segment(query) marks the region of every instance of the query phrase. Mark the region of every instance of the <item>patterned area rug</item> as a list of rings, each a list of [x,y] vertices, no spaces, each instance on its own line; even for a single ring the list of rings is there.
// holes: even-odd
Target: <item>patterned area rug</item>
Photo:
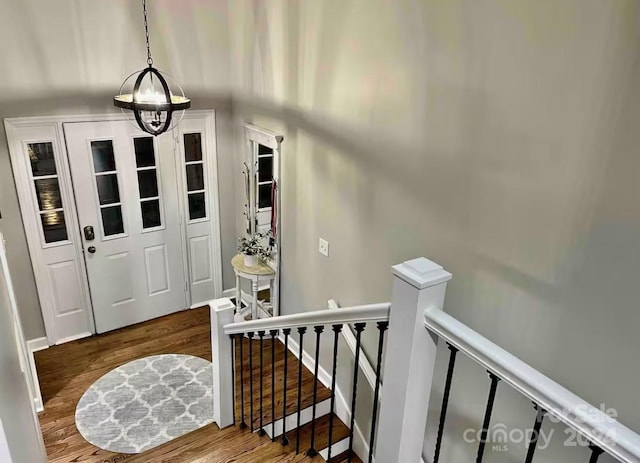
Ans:
[[[172,354],[152,356],[136,360],[119,367],[103,376],[86,391],[77,405],[75,417],[77,429],[88,442],[102,449],[123,453],[140,453],[213,422],[212,373],[212,363],[199,357]]]

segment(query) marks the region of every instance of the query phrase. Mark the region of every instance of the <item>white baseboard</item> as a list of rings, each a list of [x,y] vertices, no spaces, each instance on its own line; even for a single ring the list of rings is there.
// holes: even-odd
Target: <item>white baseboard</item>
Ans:
[[[30,352],[35,352],[49,348],[49,346],[48,341],[46,337],[40,337],[42,338],[38,338],[32,339],[27,341],[27,346]]]
[[[85,332],[76,335],[70,336],[66,338],[61,339],[56,342],[56,345],[58,345],[73,341],[84,338],[88,337],[93,336],[93,333],[89,332]]]
[[[350,406],[340,388],[336,384],[335,395],[335,413],[344,424],[349,424],[351,419],[351,413]],[[354,452],[364,461],[369,453],[368,439],[366,439],[357,423],[354,424]],[[327,388],[331,388],[332,376],[322,366],[318,366],[318,380]],[[315,359],[303,349],[303,356],[302,363],[311,372],[315,372]],[[299,344],[290,335],[288,345],[290,350],[299,360]],[[284,345],[284,336],[280,333],[278,338]]]
[[[29,366],[35,390],[35,396],[33,399],[36,411],[41,413],[44,409],[44,406],[41,394],[37,371],[35,363],[34,353],[41,350],[47,349],[49,346],[46,336],[39,338],[35,338],[26,342],[29,353]]]

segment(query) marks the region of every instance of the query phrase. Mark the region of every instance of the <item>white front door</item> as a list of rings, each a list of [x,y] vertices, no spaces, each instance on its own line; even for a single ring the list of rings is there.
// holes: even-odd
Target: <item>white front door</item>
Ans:
[[[100,333],[168,314],[189,306],[182,246],[180,202],[173,141],[169,134],[153,137],[138,130],[126,121],[112,122],[89,122],[63,124],[65,133],[94,314],[96,331]]]

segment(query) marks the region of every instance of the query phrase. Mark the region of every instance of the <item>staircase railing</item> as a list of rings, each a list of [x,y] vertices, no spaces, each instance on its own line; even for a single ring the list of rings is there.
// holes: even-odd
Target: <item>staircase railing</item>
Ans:
[[[236,378],[240,378],[240,427],[250,429],[264,435],[271,431],[272,440],[279,434],[281,445],[288,445],[287,431],[295,431],[296,454],[303,450],[311,457],[319,454],[315,445],[318,392],[317,381],[320,365],[318,361],[323,333],[332,334],[332,349],[331,374],[327,460],[331,460],[333,449],[334,414],[336,410],[336,372],[338,361],[340,334],[345,324],[353,324],[356,331],[356,366],[363,332],[374,324],[378,334],[378,362],[376,367],[378,382],[381,373],[384,336],[388,326],[390,303],[380,303],[343,308],[338,311],[321,310],[303,313],[236,323],[226,323],[233,320],[233,305],[227,300],[212,301],[212,337],[214,368],[214,421],[223,427],[234,423],[235,395],[233,388]],[[302,371],[306,334],[312,335],[311,348],[315,351],[314,380],[309,448],[302,450],[300,442],[302,382]],[[283,338],[285,352],[282,381],[281,422],[276,428],[275,409],[270,412],[263,407],[263,396],[270,393],[263,388],[263,377],[269,377],[272,388],[270,396],[272,407],[276,401],[274,396],[275,372],[273,345],[279,335]],[[347,454],[350,462],[354,447],[354,425],[359,376],[355,368],[352,382],[349,432]],[[294,415],[296,419],[294,429],[287,429],[287,408],[291,406],[291,397],[287,396],[290,373],[297,377],[297,386]],[[298,360],[297,371],[290,372],[289,360],[287,355],[292,335],[298,343]],[[244,368],[235,368],[234,353],[238,349],[241,358],[249,358],[248,378],[243,377],[245,373]],[[253,342],[248,343],[249,352],[243,351],[245,335],[250,340],[258,340],[259,365],[253,365]],[[379,400],[377,387],[371,413],[371,419],[375,430]],[[270,352],[271,365],[264,365],[265,338],[271,341]],[[257,366],[259,380],[258,391],[253,391],[254,375]],[[243,386],[247,379],[251,390],[246,398]],[[267,413],[271,421],[267,427],[262,418]],[[245,398],[249,405],[249,417],[245,416]],[[259,398],[257,408],[252,400],[256,392]],[[258,424],[254,427],[254,418],[258,418]],[[367,445],[372,448],[372,440]]]
[[[333,332],[333,350],[331,384],[331,411],[335,410],[335,392],[339,334],[345,324],[353,324],[356,340],[350,422],[349,451],[353,450],[356,398],[358,387],[358,370],[362,333],[368,325],[375,323],[378,331],[375,390],[371,414],[371,431],[364,459],[381,463],[400,463],[421,462],[430,396],[432,388],[438,340],[442,338],[449,348],[449,361],[433,459],[426,460],[435,463],[440,460],[449,399],[458,352],[465,354],[489,372],[490,386],[476,457],[477,463],[483,460],[494,403],[498,395],[498,384],[501,379],[533,402],[537,411],[525,463],[531,463],[535,455],[543,419],[548,413],[589,441],[591,450],[590,463],[596,463],[601,454],[606,453],[625,463],[640,463],[640,436],[452,317],[442,310],[447,284],[452,276],[440,266],[424,258],[418,258],[393,267],[394,278],[391,302],[333,310],[323,310],[233,324],[234,305],[225,299],[211,302],[214,375],[214,420],[221,428],[233,424],[235,403],[234,384],[234,344],[242,349],[244,338],[264,340],[265,336],[274,340],[280,335],[285,346],[284,369],[284,385],[287,381],[287,352],[292,332],[298,341],[299,370],[302,366],[305,333],[315,333],[315,366],[314,377],[318,377],[319,356],[322,333],[330,327]],[[286,444],[287,387],[283,388],[281,443]],[[311,429],[311,443],[307,451],[310,456],[317,454]],[[264,374],[261,341],[259,375]],[[298,417],[295,429],[300,429],[300,403],[297,407]],[[246,425],[243,404],[241,404],[242,416],[241,426]],[[313,415],[315,419],[316,390],[314,386]],[[261,421],[256,429],[260,434],[265,432]],[[262,415],[262,399],[257,414]],[[298,435],[295,449],[300,452]],[[264,393],[260,379],[260,397]],[[250,365],[249,372],[253,375],[254,367]],[[273,374],[273,366],[265,372]]]

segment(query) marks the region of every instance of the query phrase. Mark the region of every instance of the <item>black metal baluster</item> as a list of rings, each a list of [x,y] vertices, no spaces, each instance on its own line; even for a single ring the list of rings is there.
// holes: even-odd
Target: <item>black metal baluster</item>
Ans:
[[[299,327],[297,330],[299,334],[299,350],[298,373],[297,403],[297,417],[296,440],[296,454],[299,454],[300,448],[300,437],[301,415],[302,384],[303,353],[303,343],[304,335],[307,329],[306,327]]]
[[[527,453],[525,463],[533,463],[534,454],[536,450],[542,424],[546,411],[541,407],[538,404],[534,403],[534,406],[537,412],[532,434]]]
[[[275,339],[278,333],[278,330],[270,330],[271,340],[271,410],[272,432],[272,442],[276,441],[275,440],[275,385],[276,381],[275,368]]]
[[[258,331],[258,333],[260,344],[260,374],[259,397],[259,407],[260,421],[259,419],[260,427],[258,434],[260,436],[264,436],[266,433],[263,427],[263,343],[264,339],[265,331]]]
[[[388,329],[389,323],[385,321],[383,322],[378,322],[377,327],[379,331],[378,350],[376,369],[376,382],[373,402],[372,423],[370,438],[369,454],[368,463],[373,463],[373,457],[374,445],[377,421],[377,417],[379,398],[381,379],[381,372],[383,351],[384,335],[385,331]]]
[[[240,380],[241,410],[241,420],[240,429],[246,429],[247,425],[245,421],[244,393],[244,359],[243,352],[244,336],[239,334],[240,344]]]
[[[590,463],[597,463],[598,460],[603,451],[601,448],[593,444],[590,444],[589,447],[592,452],[589,462]]]
[[[361,336],[367,323],[355,323],[354,328],[356,332],[356,347],[354,363],[353,390],[352,390],[351,417],[349,431],[350,435],[349,436],[348,463],[352,463],[353,450],[354,430],[356,410],[356,401],[357,387],[359,372],[359,363],[361,344]]]
[[[250,380],[249,384],[250,388],[249,396],[250,404],[250,429],[252,433],[254,430],[254,403],[253,396],[254,398],[253,389],[253,362],[252,355],[253,353],[252,340],[254,336],[254,332],[248,332],[247,335],[249,339],[249,366]]]
[[[331,396],[331,400],[329,422],[328,445],[328,452],[327,461],[331,461],[333,438],[334,417],[335,399],[336,378],[339,335],[343,328],[342,324],[331,325],[334,333],[333,358],[332,371]]]
[[[499,378],[491,372],[489,372],[489,376],[491,380],[491,385],[486,409],[483,424],[476,462],[477,463],[481,463],[483,458],[485,446],[487,438],[490,421],[498,385]]]
[[[291,329],[287,328],[282,330],[285,336],[284,359],[283,391],[283,412],[282,417],[283,427],[282,425],[283,431],[282,436],[280,442],[284,446],[288,445],[288,440],[286,436],[286,410],[287,402],[286,398],[287,394],[287,380],[288,358],[288,346],[289,336],[291,332]]]
[[[231,349],[231,357],[232,359],[231,370],[233,389],[232,405],[233,407],[233,423],[235,426],[236,420],[236,376],[235,371],[236,365],[235,361],[236,357],[236,335],[230,335],[232,348]]]
[[[448,368],[442,405],[439,422],[438,431],[435,449],[435,453],[433,463],[438,463],[442,440],[448,405],[452,381],[456,358],[456,356],[458,349],[448,343],[448,347],[450,351],[450,355]]]
[[[319,364],[319,355],[321,335],[324,330],[324,326],[314,326],[314,330],[316,334],[315,364],[314,373],[314,382],[313,397],[312,414],[310,446],[306,454],[311,457],[318,455],[318,453],[315,447],[315,435],[317,391]]]

